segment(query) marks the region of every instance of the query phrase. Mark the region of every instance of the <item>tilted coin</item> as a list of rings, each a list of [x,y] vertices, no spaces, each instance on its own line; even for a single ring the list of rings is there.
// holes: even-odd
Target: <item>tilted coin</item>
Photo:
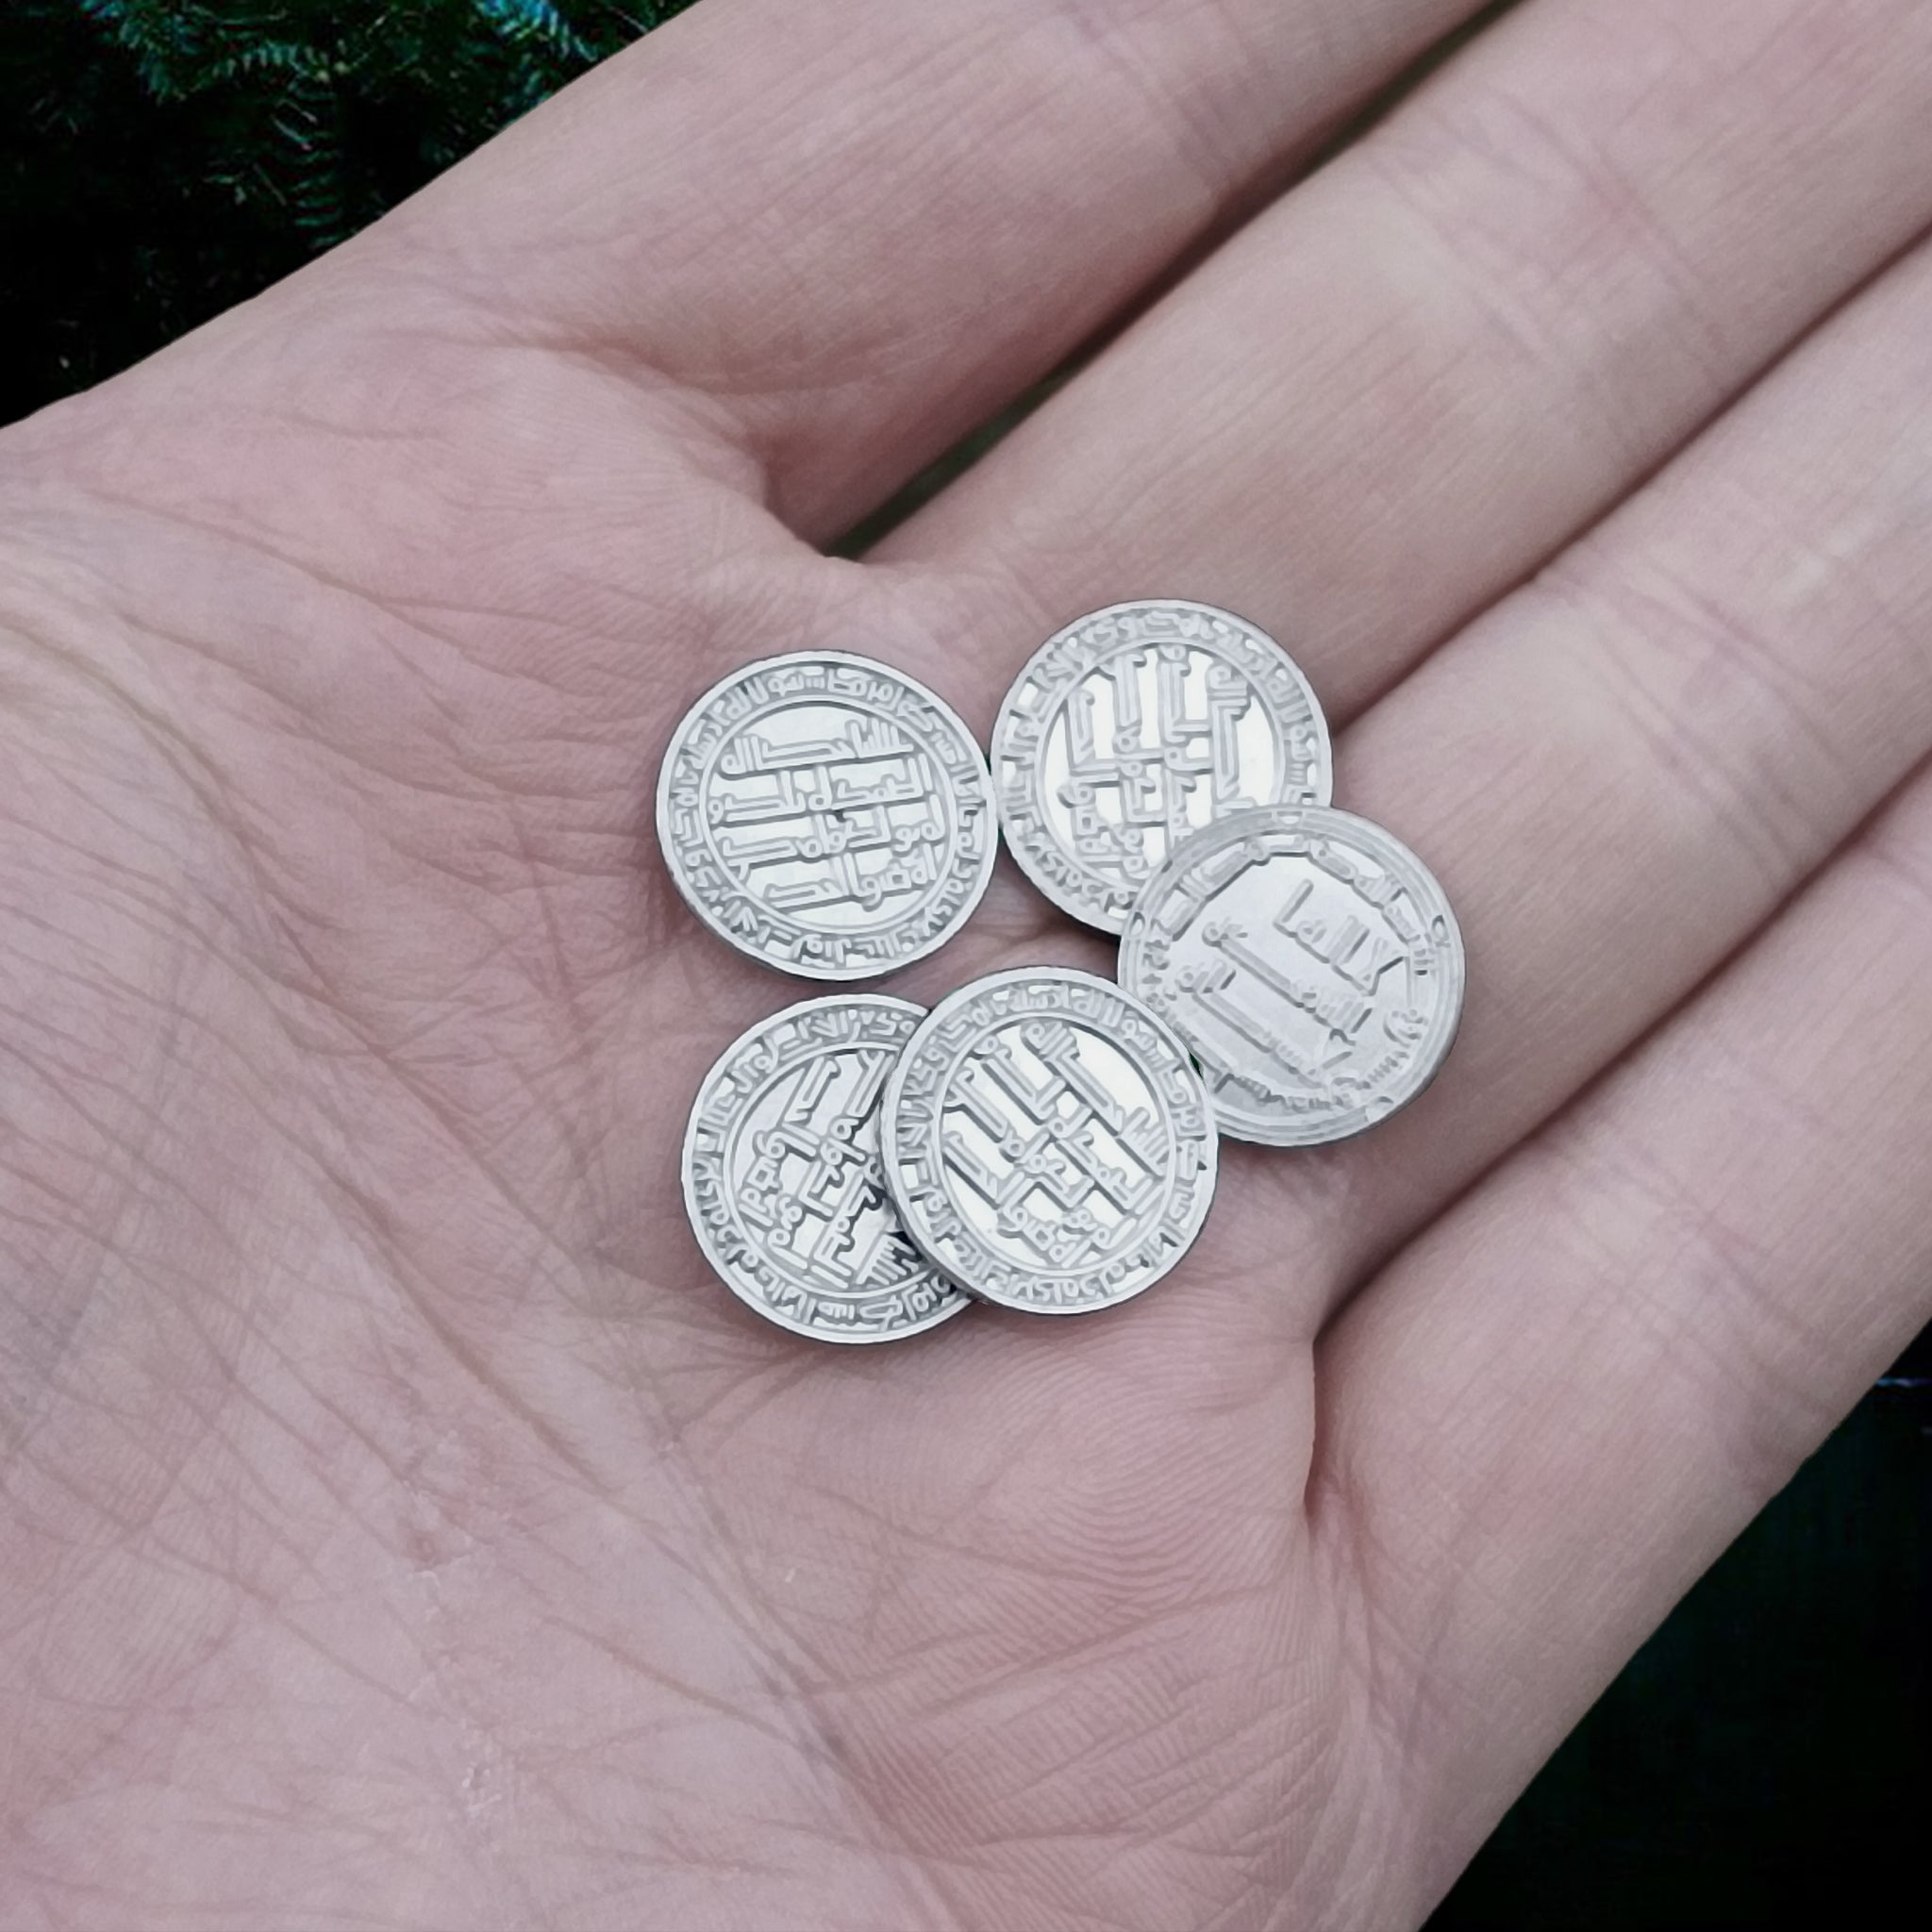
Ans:
[[[1218,1128],[1231,1137],[1278,1146],[1306,1146],[1345,1138],[1377,1123],[1421,1092],[1441,1067],[1457,1031],[1464,991],[1464,953],[1457,922],[1440,885],[1420,859],[1387,830],[1353,814],[1321,807],[1278,807],[1240,813],[1198,833],[1177,847],[1145,891],[1127,925],[1120,956],[1121,983],[1174,1025],[1206,1072]]]
[[[723,1282],[759,1315],[798,1334],[834,1342],[876,1342],[916,1335],[959,1313],[969,1303],[908,1241],[886,1189],[877,1133],[882,1089],[924,1010],[905,1000],[849,993],[807,1001],[772,1016],[741,1036],[707,1074],[691,1111],[682,1155],[686,1207],[700,1245]]]
[[[1114,984],[1079,972],[1042,967],[996,974],[969,984],[941,1002],[918,1027],[888,1082],[881,1124],[882,1154],[891,1193],[913,1242],[963,1288],[987,1300],[1041,1314],[1072,1314],[1117,1305],[1151,1287],[1179,1260],[1197,1236],[1213,1199],[1218,1148],[1203,1081],[1169,1027]]]
[[[734,673],[703,695],[681,721],[664,759],[656,803],[659,845],[680,891],[704,923],[754,958],[791,974],[825,980],[855,980],[887,973],[933,952],[967,919],[983,894],[994,861],[997,831],[986,762],[958,714],[916,680],[874,659],[821,651],[764,659]]]
[[[1289,655],[1266,633],[1233,613],[1181,599],[1122,603],[1079,618],[1050,639],[1025,666],[1006,698],[993,731],[991,761],[1002,826],[1016,860],[1047,897],[1076,919],[1112,933],[1121,932],[1141,890],[1180,838],[1237,809],[1286,802],[1327,803],[1333,779],[1326,721],[1309,686]]]

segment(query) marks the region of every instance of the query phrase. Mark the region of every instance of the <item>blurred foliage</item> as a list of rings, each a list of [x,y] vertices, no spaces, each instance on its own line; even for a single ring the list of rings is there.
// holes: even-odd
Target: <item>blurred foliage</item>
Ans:
[[[687,0],[9,0],[0,10],[0,229],[8,247],[0,315],[10,348],[0,367],[0,421],[104,377],[270,282],[363,225],[567,80],[691,2]]]

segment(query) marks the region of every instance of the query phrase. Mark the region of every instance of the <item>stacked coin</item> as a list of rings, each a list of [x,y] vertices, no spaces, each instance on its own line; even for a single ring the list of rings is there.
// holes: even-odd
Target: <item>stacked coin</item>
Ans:
[[[705,924],[761,963],[813,979],[847,981],[879,975],[934,952],[971,916],[990,880],[998,824],[1023,872],[1062,910],[1122,940],[1117,982],[1049,966],[998,973],[958,989],[930,1011],[879,995],[832,994],[775,1013],[731,1045],[703,1082],[685,1140],[686,1204],[705,1256],[740,1299],[784,1328],[831,1341],[880,1341],[923,1333],[979,1300],[1039,1314],[1084,1313],[1132,1298],[1169,1273],[1199,1234],[1214,1192],[1219,1135],[1287,1148],[1337,1141],[1376,1124],[1427,1086],[1453,1042],[1464,987],[1461,939],[1441,889],[1417,857],[1379,825],[1332,807],[1330,736],[1308,681],[1273,638],[1229,612],[1184,600],[1141,600],[1089,614],[1054,635],[1024,666],[998,714],[990,766],[957,713],[904,673],[847,653],[803,653],[748,665],[702,695],[675,733],[658,789],[659,843],[680,891]]]

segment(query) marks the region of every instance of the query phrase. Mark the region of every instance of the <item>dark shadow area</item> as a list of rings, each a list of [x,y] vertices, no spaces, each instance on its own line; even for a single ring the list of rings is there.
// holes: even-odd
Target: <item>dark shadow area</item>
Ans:
[[[1774,1926],[1872,1928],[1905,1917],[1923,1875],[1924,1822],[1932,1815],[1932,1332],[1920,1341],[1675,1610],[1544,1768],[1429,1923],[1428,1932],[1755,1932]]]

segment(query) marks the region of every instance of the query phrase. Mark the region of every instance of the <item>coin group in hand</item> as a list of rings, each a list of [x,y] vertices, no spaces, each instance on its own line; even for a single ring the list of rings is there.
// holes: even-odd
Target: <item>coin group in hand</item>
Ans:
[[[930,1010],[876,993],[834,992],[777,1011],[730,1045],[704,1079],[684,1139],[684,1196],[701,1248],[724,1283],[768,1321],[820,1341],[871,1343],[921,1334],[980,1301],[1047,1316],[1105,1309],[1150,1289],[1185,1257],[1210,1209],[1222,1137],[1291,1149],[1340,1140],[1375,1124],[1424,1090],[1451,1047],[1463,998],[1462,941],[1443,891],[1422,861],[1385,828],[1333,807],[1330,736],[1312,688],[1278,642],[1234,614],[1186,600],[1141,600],[1091,613],[1054,635],[1023,669],[999,710],[989,763],[958,713],[918,681],[878,661],[837,651],[791,654],[744,666],[700,697],[675,732],[658,788],[658,841],[679,891],[707,926],[761,964],[811,980],[848,982],[882,975],[936,951],[971,917],[989,883],[1000,832],[1024,874],[1063,912],[1121,939],[1117,982],[1048,965],[1004,971],[962,985]]]

